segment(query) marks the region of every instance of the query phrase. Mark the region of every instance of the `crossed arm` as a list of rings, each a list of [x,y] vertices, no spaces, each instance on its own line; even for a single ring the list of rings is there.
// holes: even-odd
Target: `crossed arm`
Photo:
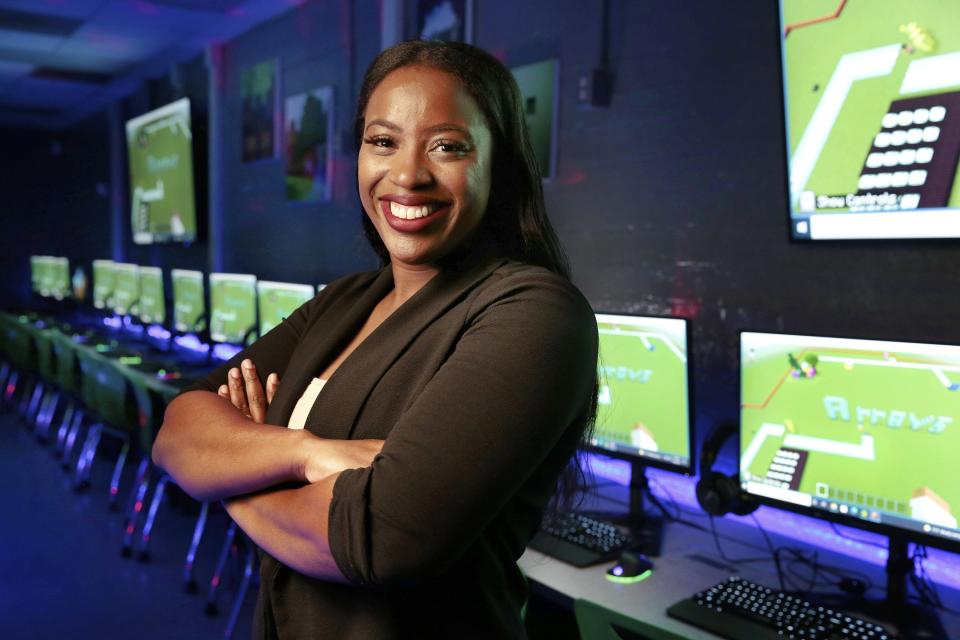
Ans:
[[[379,440],[331,440],[318,438],[307,431],[264,424],[265,412],[279,381],[275,373],[268,377],[265,393],[252,362],[246,359],[240,368],[230,369],[227,383],[215,394],[199,390],[184,394],[170,403],[153,450],[153,461],[168,472],[187,493],[200,500],[223,500],[228,513],[256,544],[283,563],[308,576],[334,581],[345,581],[331,554],[328,542],[328,513],[335,483],[342,470],[369,466],[384,444]]]

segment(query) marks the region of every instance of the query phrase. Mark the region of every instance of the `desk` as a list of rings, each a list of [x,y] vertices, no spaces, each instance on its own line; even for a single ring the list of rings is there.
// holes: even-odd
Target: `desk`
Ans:
[[[653,575],[639,583],[624,585],[608,581],[604,576],[611,563],[580,569],[563,563],[528,548],[518,563],[530,581],[532,591],[570,607],[575,599],[586,599],[647,624],[646,634],[653,640],[715,640],[717,636],[667,616],[666,609],[673,604],[734,575],[778,589],[778,578],[772,561],[741,563],[737,566],[725,563],[719,556],[710,533],[682,523],[669,523],[664,528],[662,554],[652,559],[655,565]],[[758,557],[770,554],[762,550],[763,540],[756,528],[720,517],[716,521],[725,553],[733,558]],[[818,548],[820,562],[867,574],[876,586],[886,584],[883,569],[831,551]],[[960,638],[960,616],[941,612],[940,618],[950,638]],[[954,609],[960,608],[960,592],[938,586],[945,605]],[[793,547],[808,546],[797,541],[771,534],[774,544]],[[869,594],[879,598],[881,590],[873,589]],[[696,524],[708,524],[707,518],[700,518]],[[743,546],[737,541],[749,541],[749,546]]]

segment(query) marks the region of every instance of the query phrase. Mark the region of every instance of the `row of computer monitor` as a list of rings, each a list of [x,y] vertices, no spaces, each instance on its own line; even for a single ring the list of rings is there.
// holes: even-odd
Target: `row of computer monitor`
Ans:
[[[954,470],[960,454],[960,346],[744,331],[740,335],[740,402],[738,476],[741,489],[757,501],[881,532],[891,533],[960,551],[960,486]],[[600,339],[600,393],[593,446],[614,455],[681,472],[691,472],[692,426],[690,394],[689,323],[680,319],[601,314],[597,316]]]
[[[759,501],[826,517],[872,530],[899,532],[960,551],[960,485],[952,471],[960,452],[960,346],[753,332],[740,333],[740,448],[737,474],[742,490]],[[614,456],[681,473],[693,472],[693,417],[691,397],[690,326],[685,319],[626,315],[596,314],[600,341],[598,415],[590,446]],[[259,281],[252,275],[211,273],[208,277],[211,305],[209,335],[214,342],[242,344],[248,340],[258,314],[261,335],[315,294],[313,286]],[[157,268],[98,261],[94,263],[94,304],[123,315],[135,310],[143,324],[162,323],[165,317],[162,272]],[[173,328],[179,332],[201,331],[205,317],[203,273],[172,269]]]
[[[313,285],[259,280],[251,274],[211,273],[206,278],[210,296],[209,327],[206,302],[204,273],[194,270],[172,269],[170,275],[173,306],[169,324],[178,333],[201,333],[208,329],[211,342],[242,345],[259,335],[265,334],[298,307],[313,297],[317,291]],[[163,270],[157,267],[115,262],[110,260],[93,260],[92,304],[97,309],[135,320],[145,326],[157,325],[168,326],[168,319]],[[68,298],[70,289],[69,263],[66,258],[35,256],[31,260],[31,272],[34,291],[39,295],[56,299]]]

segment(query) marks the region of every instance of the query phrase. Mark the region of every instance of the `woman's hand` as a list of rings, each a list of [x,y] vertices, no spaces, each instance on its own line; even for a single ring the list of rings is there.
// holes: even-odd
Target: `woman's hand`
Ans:
[[[257,374],[256,367],[250,359],[245,359],[239,368],[234,367],[228,371],[228,383],[220,386],[218,390],[218,395],[228,400],[247,417],[257,423],[264,423],[267,408],[274,398],[279,382],[279,376],[275,373],[268,374],[265,393]]]

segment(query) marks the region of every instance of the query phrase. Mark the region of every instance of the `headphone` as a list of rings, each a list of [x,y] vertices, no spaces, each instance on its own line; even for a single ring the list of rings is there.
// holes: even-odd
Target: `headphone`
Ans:
[[[738,473],[728,475],[715,471],[712,467],[722,446],[738,432],[738,426],[735,422],[718,425],[708,437],[702,446],[699,465],[700,477],[696,486],[696,497],[699,504],[706,513],[713,516],[722,516],[728,513],[739,515],[748,515],[758,508],[758,504],[745,500],[741,491]]]

